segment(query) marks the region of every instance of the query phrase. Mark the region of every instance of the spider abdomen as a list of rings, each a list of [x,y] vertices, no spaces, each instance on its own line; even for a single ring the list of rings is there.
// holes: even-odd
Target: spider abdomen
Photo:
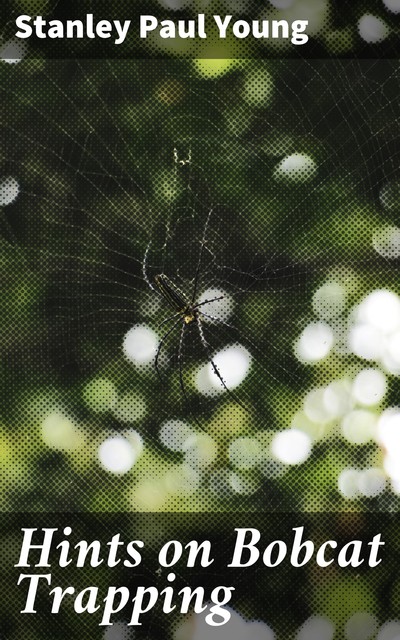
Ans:
[[[191,306],[189,301],[183,292],[164,274],[159,274],[155,276],[155,282],[161,294],[164,298],[174,310],[183,315],[186,324],[189,324],[194,318],[193,312],[191,310]]]

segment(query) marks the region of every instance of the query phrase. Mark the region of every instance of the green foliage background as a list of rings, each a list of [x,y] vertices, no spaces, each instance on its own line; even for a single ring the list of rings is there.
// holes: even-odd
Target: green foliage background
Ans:
[[[14,65],[1,64],[2,175],[18,180],[19,195],[1,209],[2,239],[0,497],[3,511],[172,511],[354,511],[397,510],[398,497],[384,468],[385,451],[376,436],[354,443],[343,433],[343,415],[311,420],[303,408],[308,393],[334,383],[347,389],[361,369],[373,365],[387,375],[387,394],[371,411],[376,421],[385,409],[398,406],[399,378],[376,362],[368,363],[348,352],[332,349],[326,357],[312,365],[296,358],[296,343],[307,324],[317,321],[314,297],[323,285],[332,281],[346,290],[346,302],[336,321],[346,331],[352,320],[351,309],[377,288],[398,294],[398,258],[377,253],[373,235],[397,224],[399,205],[398,61],[212,60],[60,61],[26,60]],[[228,329],[212,336],[213,349],[241,337],[254,356],[251,371],[234,398],[225,393],[213,398],[201,398],[191,376],[204,361],[204,353],[195,349],[184,360],[184,372],[188,399],[182,398],[173,344],[166,348],[171,357],[161,381],[152,367],[140,369],[123,357],[122,342],[127,329],[138,323],[156,329],[169,312],[142,278],[145,249],[152,240],[151,270],[164,257],[171,277],[193,273],[192,253],[200,240],[211,208],[210,241],[219,267],[231,267],[230,277],[208,271],[206,277],[230,290],[235,300],[235,339]],[[373,590],[365,576],[356,584],[345,578],[323,585],[310,581],[310,608],[342,624],[354,611],[367,610],[387,618],[396,616],[398,582],[384,573]],[[282,467],[271,457],[270,444],[275,434],[294,425],[311,437],[312,453],[303,464]],[[101,466],[97,451],[106,438],[119,433],[131,442],[138,456],[130,472],[114,475]],[[347,468],[378,470],[386,482],[385,489],[370,495],[346,496],[338,487],[338,477]],[[161,424],[170,418],[184,420],[196,434],[187,451],[173,452],[159,438]],[[279,162],[295,153],[312,159],[311,170],[291,178],[279,176]],[[189,211],[192,237],[179,225]],[[189,166],[180,168],[174,160],[174,148],[179,159],[192,158]],[[390,184],[390,200],[382,202],[382,189]],[[379,600],[378,590],[384,586],[389,596]],[[231,451],[239,441],[239,461]],[[291,585],[287,582],[282,592],[283,602]],[[352,603],[345,612],[338,600]],[[292,628],[302,620],[299,611]]]
[[[314,366],[298,363],[294,344],[307,323],[315,319],[311,298],[324,282],[333,280],[347,286],[347,310],[375,288],[396,290],[397,261],[379,257],[372,244],[373,232],[396,222],[397,200],[384,210],[378,196],[381,187],[396,177],[396,111],[392,96],[396,79],[395,62],[233,62],[205,61],[201,62],[30,62],[2,66],[4,103],[4,174],[17,176],[21,191],[15,201],[3,208],[3,248],[4,276],[3,329],[4,509],[137,508],[131,492],[158,469],[160,474],[180,461],[157,444],[160,423],[169,418],[189,419],[211,436],[218,453],[209,470],[230,470],[228,446],[236,437],[264,436],[288,427],[309,389],[353,377],[363,363],[355,357],[332,354]],[[243,385],[243,400],[256,408],[248,416],[231,396],[199,401],[189,379],[189,404],[181,401],[176,364],[170,363],[169,374],[161,382],[151,368],[141,372],[122,356],[122,336],[131,325],[148,322],[154,329],[170,313],[143,281],[142,262],[149,239],[161,243],[168,224],[176,229],[185,209],[193,218],[193,246],[184,228],[169,241],[166,251],[170,278],[195,262],[194,256],[210,206],[215,208],[209,227],[218,231],[218,264],[259,275],[256,285],[236,300],[235,325],[255,358],[251,375]],[[230,495],[229,505],[283,508],[348,509],[356,503],[342,500],[336,488],[338,471],[348,463],[379,460],[379,447],[372,442],[360,447],[346,443],[337,420],[316,441],[312,458],[275,481],[243,469],[255,491]],[[145,441],[145,453],[127,476],[115,477],[100,469],[95,449],[107,434],[127,428],[111,411],[116,394],[135,390],[146,402],[145,416],[134,426]],[[52,410],[64,415],[81,431],[81,443],[64,452],[62,443],[47,447],[41,438],[41,423]],[[163,495],[155,509],[213,509],[227,506],[226,498],[208,490],[205,477],[198,492],[177,496]],[[276,168],[282,156],[300,152],[312,158],[317,170],[294,181],[277,178]],[[176,178],[173,149],[184,159],[191,152],[190,178],[184,167]],[[396,406],[397,378],[391,376],[386,406]],[[370,503],[368,508],[382,507],[396,498],[386,493]],[[228,328],[212,347],[238,339]],[[232,291],[248,288],[250,280],[239,276]],[[196,353],[187,369],[204,360],[204,353]]]

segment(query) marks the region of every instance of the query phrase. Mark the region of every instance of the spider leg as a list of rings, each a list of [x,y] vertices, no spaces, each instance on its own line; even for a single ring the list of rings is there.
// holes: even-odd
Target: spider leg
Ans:
[[[169,335],[170,335],[181,320],[180,316],[178,319],[168,331],[164,334],[159,343],[155,359],[155,367],[157,375],[158,376],[161,381],[162,377],[159,368],[158,364],[160,355],[161,353],[162,346]]]
[[[202,311],[201,314],[208,319],[218,322],[229,328],[234,329],[235,329],[235,327],[218,317],[212,315],[208,313]]]
[[[200,310],[199,313],[206,318],[210,319],[223,326],[227,327],[235,332],[239,334],[240,340],[243,340],[243,336],[238,328],[222,319],[212,315],[206,313]],[[250,347],[252,351],[258,354],[261,358],[265,358],[265,352],[262,351],[258,345],[248,338],[246,336],[244,339],[244,343]],[[282,365],[278,363],[278,367],[283,373],[287,373],[287,369]],[[278,378],[269,371],[269,375],[277,382],[279,382]],[[278,349],[272,345],[272,349],[273,347],[278,354]]]
[[[207,304],[224,299],[226,297],[225,295],[221,295],[221,296],[210,299],[208,299],[198,304],[196,304],[193,308],[192,306],[193,310],[195,310],[204,305]]]
[[[233,397],[233,398],[238,405],[242,407],[246,411],[250,411],[237,397],[227,386],[217,366],[214,361],[212,356],[210,347],[205,337],[202,323],[201,319],[197,314],[196,320],[199,331],[201,342],[206,352],[214,372],[220,381],[223,387],[227,392],[229,396]]]
[[[142,264],[142,271],[143,277],[146,283],[152,291],[156,291],[158,293],[156,288],[153,285],[150,280],[148,276],[147,269],[148,255],[150,250],[151,244],[151,239],[146,248]]]
[[[189,400],[185,386],[184,382],[182,364],[183,347],[184,341],[185,331],[186,325],[183,320],[178,350],[178,356],[179,378],[180,388],[184,399],[187,405],[189,404]],[[191,412],[189,407],[192,418],[201,430],[202,426],[197,417]]]
[[[185,329],[185,323],[183,320],[181,331],[179,344],[178,351],[178,357],[179,377],[180,387],[186,402],[188,401],[186,390],[184,383],[182,367],[182,358],[183,348]]]
[[[179,312],[177,313],[176,313],[171,316],[169,316],[162,321],[156,326],[160,327],[169,321],[182,316],[182,314],[183,313]]]

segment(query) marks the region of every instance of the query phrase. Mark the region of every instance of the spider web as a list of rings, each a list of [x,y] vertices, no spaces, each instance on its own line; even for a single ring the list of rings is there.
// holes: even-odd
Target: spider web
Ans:
[[[307,390],[312,371],[295,357],[294,344],[305,324],[312,319],[311,299],[314,290],[333,272],[348,274],[348,278],[395,279],[397,264],[377,257],[371,245],[371,229],[380,222],[377,205],[381,185],[397,176],[398,130],[395,104],[398,70],[392,61],[299,61],[243,63],[219,82],[205,81],[190,62],[132,61],[45,62],[43,70],[28,62],[2,70],[7,78],[1,89],[4,99],[4,175],[17,176],[21,189],[16,201],[3,209],[4,244],[8,262],[16,267],[10,284],[28,279],[28,286],[37,292],[36,323],[10,338],[9,361],[17,377],[22,363],[37,380],[61,384],[71,404],[76,383],[113,372],[125,387],[149,388],[155,400],[141,428],[152,439],[164,418],[188,417],[204,424],[226,405],[234,415],[240,406],[250,407],[249,428],[264,429],[289,424],[298,393]],[[143,262],[148,248],[148,276],[163,272],[190,297],[197,278],[198,295],[213,288],[232,298],[234,308],[226,323],[204,322],[208,353],[191,326],[180,351],[179,330],[170,335],[163,346],[163,375],[160,381],[152,366],[142,373],[123,357],[121,345],[130,326],[144,323],[163,335],[160,324],[172,313],[161,297],[149,288],[143,276]],[[196,371],[221,349],[237,343],[245,347],[253,358],[249,374],[239,389],[207,396],[198,392],[193,382]],[[316,159],[316,167],[306,166],[304,179],[293,183],[278,174],[281,159],[300,150]],[[257,104],[257,89],[245,85],[244,73],[274,78],[274,96],[264,104]],[[188,399],[182,398],[181,370]],[[329,379],[329,371],[321,370],[320,379]]]
[[[40,76],[44,100],[29,109],[29,127],[17,129],[9,112],[4,124],[6,154],[3,172],[22,170],[24,178],[19,208],[5,211],[9,233],[41,247],[32,260],[44,262],[47,269],[68,282],[65,305],[57,304],[58,291],[54,291],[54,311],[66,309],[66,318],[79,317],[82,328],[86,320],[95,334],[103,324],[114,326],[135,316],[136,293],[143,290],[141,266],[146,245],[159,231],[162,270],[174,277],[193,280],[198,249],[208,212],[212,209],[204,255],[209,264],[199,268],[220,283],[228,282],[233,290],[247,290],[255,279],[263,283],[255,289],[283,292],[289,298],[314,275],[339,261],[360,264],[360,258],[331,242],[328,231],[332,220],[314,224],[324,190],[332,199],[332,209],[340,206],[349,192],[330,194],[329,185],[338,174],[357,193],[375,196],[383,176],[387,181],[396,171],[396,135],[388,140],[389,115],[393,115],[393,104],[385,95],[397,81],[397,71],[390,62],[314,63],[287,61],[277,83],[275,103],[270,109],[250,109],[242,100],[232,104],[232,97],[241,90],[240,74],[222,88],[196,93],[197,80],[187,64],[189,88],[182,86],[185,79],[164,63],[103,63],[48,63]],[[313,139],[320,140],[318,178],[302,187],[274,184],[270,175],[283,153]],[[179,186],[173,159],[173,147],[192,153],[193,164],[182,168],[204,182],[202,191],[195,193],[189,181]],[[2,89],[9,109],[25,103],[32,86],[18,87],[18,71],[10,70],[14,75]],[[281,324],[293,302],[283,307],[278,305]],[[193,114],[182,108],[181,101],[196,105]],[[183,202],[170,202],[181,188]],[[45,163],[52,167],[49,175],[41,176]],[[283,375],[296,376],[288,367]],[[388,78],[382,83],[382,66]],[[66,356],[72,350],[66,342]],[[53,277],[56,289],[61,282]],[[374,163],[375,175],[368,169]]]
[[[162,381],[151,367],[142,373],[124,359],[120,348],[126,331],[138,322],[156,328],[171,312],[143,278],[143,262],[148,247],[148,276],[164,273],[190,297],[197,277],[199,295],[208,289],[219,288],[233,299],[233,310],[226,324],[205,323],[205,331],[212,353],[234,342],[244,345],[253,356],[250,373],[233,397],[223,392],[212,398],[202,397],[193,386],[193,372],[209,360],[194,331],[187,332],[181,362],[187,393],[203,426],[225,404],[232,406],[230,420],[238,411],[237,401],[256,407],[248,429],[262,429],[289,422],[296,396],[307,389],[313,373],[294,357],[293,345],[302,328],[312,317],[311,300],[314,290],[334,271],[361,277],[373,286],[397,279],[398,263],[377,257],[371,245],[371,229],[380,222],[379,194],[383,185],[398,176],[399,135],[397,111],[398,68],[392,61],[306,62],[252,63],[250,69],[270,73],[276,82],[273,102],[261,107],[243,99],[243,68],[239,68],[220,82],[202,80],[189,63],[157,62],[52,62],[37,72],[20,66],[9,70],[3,87],[3,174],[17,177],[21,190],[17,200],[2,210],[7,287],[23,284],[37,293],[38,304],[17,309],[14,328],[7,337],[7,363],[15,379],[22,375],[62,386],[72,410],[79,414],[75,383],[113,372],[124,386],[135,385],[154,395],[151,409],[140,427],[156,449],[159,424],[166,417],[192,416],[179,388],[178,331],[165,344]],[[241,496],[240,506],[278,509],[294,503],[286,487],[303,494],[305,481],[294,471],[283,488],[267,482],[251,501]],[[276,168],[283,157],[300,149],[317,159],[317,174],[295,184],[276,178]],[[73,502],[66,497],[69,486],[55,487],[60,506],[83,503],[91,485],[101,476],[94,474],[74,488]],[[369,456],[369,451],[343,454],[350,460]],[[41,101],[32,89],[40,76]],[[329,381],[330,371],[321,368],[319,378]],[[338,497],[328,492],[328,503],[333,506]],[[214,507],[224,510],[224,493]],[[13,411],[12,393],[5,410]],[[331,212],[322,220],[319,211]],[[27,311],[35,317],[30,325]],[[112,489],[121,492],[122,482]],[[203,504],[197,495],[196,509]]]

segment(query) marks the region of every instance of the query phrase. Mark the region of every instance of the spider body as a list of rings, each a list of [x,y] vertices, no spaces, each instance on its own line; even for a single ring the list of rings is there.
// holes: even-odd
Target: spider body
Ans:
[[[197,320],[198,310],[193,306],[183,292],[164,274],[159,274],[155,276],[155,282],[161,294],[175,312],[182,317],[183,322],[188,325]]]

